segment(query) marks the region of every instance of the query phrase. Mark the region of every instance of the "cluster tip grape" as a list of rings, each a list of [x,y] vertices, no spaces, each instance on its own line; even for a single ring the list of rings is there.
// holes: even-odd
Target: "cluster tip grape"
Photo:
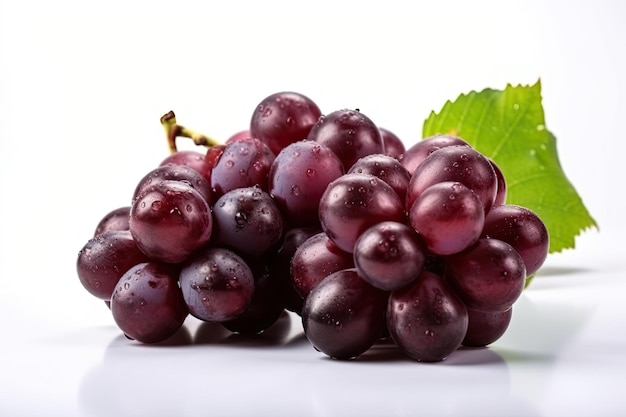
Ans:
[[[391,341],[409,359],[424,362],[440,362],[462,346],[483,347],[502,337],[511,320],[513,305],[521,295],[527,279],[536,273],[547,257],[549,238],[545,225],[531,209],[506,203],[506,180],[499,166],[457,135],[441,134],[419,140],[408,148],[394,132],[380,126],[358,109],[341,109],[323,113],[314,101],[302,94],[285,90],[266,97],[253,109],[246,125],[222,143],[178,124],[172,111],[162,117],[170,153],[140,179],[126,204],[103,215],[77,257],[78,280],[91,295],[106,302],[117,326],[127,337],[141,343],[157,343],[175,335],[190,315],[201,321],[221,324],[229,332],[252,335],[267,331],[286,310],[300,317],[306,338],[317,351],[336,359],[356,359],[381,341]],[[176,139],[186,137],[206,150],[177,150]]]

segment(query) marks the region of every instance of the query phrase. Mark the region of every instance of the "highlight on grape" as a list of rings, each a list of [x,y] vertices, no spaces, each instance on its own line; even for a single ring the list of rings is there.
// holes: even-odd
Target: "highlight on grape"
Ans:
[[[77,256],[78,280],[93,297],[105,301],[119,330],[138,343],[156,343],[167,339],[179,330],[189,316],[223,325],[230,332],[252,335],[264,332],[287,310],[300,317],[306,338],[317,351],[336,359],[355,359],[381,341],[391,342],[410,359],[426,362],[442,361],[461,346],[481,347],[491,344],[504,334],[527,279],[538,271],[548,254],[549,234],[540,217],[527,208],[506,203],[506,181],[499,167],[460,137],[442,133],[425,138],[408,148],[394,132],[378,125],[358,109],[339,109],[324,114],[312,99],[300,93],[285,91],[266,96],[252,111],[247,128],[220,142],[177,123],[173,111],[161,117],[171,152],[138,182],[125,207],[115,207],[103,215]],[[205,151],[178,150],[175,142],[188,137]]]

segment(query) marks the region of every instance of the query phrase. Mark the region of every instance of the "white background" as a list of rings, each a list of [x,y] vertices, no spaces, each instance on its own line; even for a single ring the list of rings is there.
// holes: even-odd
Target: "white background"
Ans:
[[[626,63],[626,3],[618,1],[442,1],[438,2],[364,1],[120,1],[0,1],[0,325],[0,415],[223,415],[342,415],[413,415],[424,409],[432,415],[570,415],[618,415],[626,410],[619,388],[624,376],[616,370],[626,363],[623,302],[624,277],[624,106]],[[576,250],[550,256],[535,285],[522,298],[510,332],[490,349],[469,354],[470,367],[423,366],[402,360],[378,361],[372,366],[327,361],[303,342],[288,352],[255,347],[217,349],[212,360],[210,349],[138,350],[120,337],[106,308],[82,289],[75,272],[76,255],[104,213],[127,204],[137,180],[167,156],[167,145],[158,117],[174,109],[180,122],[222,140],[246,127],[259,100],[278,90],[296,90],[313,98],[326,113],[344,107],[358,108],[379,124],[398,133],[408,146],[419,139],[424,118],[461,92],[533,83],[541,78],[547,127],[555,133],[562,166],[601,228],[580,236]],[[201,354],[210,369],[192,368],[188,357]],[[423,393],[422,404],[411,404],[413,390]],[[290,335],[299,333],[295,319]]]

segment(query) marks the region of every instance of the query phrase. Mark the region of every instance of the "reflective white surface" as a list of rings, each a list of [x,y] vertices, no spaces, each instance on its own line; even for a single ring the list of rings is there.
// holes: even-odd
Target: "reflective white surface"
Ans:
[[[47,2],[0,2],[0,243],[0,416],[463,416],[620,416],[626,413],[623,385],[626,375],[626,269],[624,261],[623,116],[626,31],[620,21],[626,11],[621,2],[445,2],[403,10],[404,3],[391,0],[375,7],[363,2],[318,1],[300,9],[289,2],[170,2]],[[181,122],[221,138],[245,127],[253,105],[270,92],[291,88],[308,94],[324,108],[357,107],[413,144],[428,113],[463,91],[537,81],[542,78],[547,125],[556,135],[562,165],[601,228],[581,235],[574,250],[550,256],[535,281],[516,304],[508,333],[487,349],[461,349],[439,364],[420,364],[402,357],[394,347],[380,344],[356,361],[342,362],[328,359],[308,345],[297,317],[288,314],[261,338],[243,339],[191,319],[169,345],[143,346],[123,338],[103,303],[86,294],[75,274],[76,255],[103,214],[126,203],[137,179],[162,159],[167,149],[158,117],[173,108]]]

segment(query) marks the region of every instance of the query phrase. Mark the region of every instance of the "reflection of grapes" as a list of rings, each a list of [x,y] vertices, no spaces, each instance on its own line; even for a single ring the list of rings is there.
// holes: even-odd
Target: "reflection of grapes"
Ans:
[[[500,167],[461,138],[442,134],[426,138],[407,148],[393,132],[378,126],[358,110],[339,110],[323,114],[316,104],[303,94],[282,91],[268,96],[253,109],[248,130],[239,130],[223,143],[178,124],[172,111],[161,118],[171,154],[139,180],[127,206],[113,210],[100,219],[92,236],[79,252],[76,265],[79,279],[87,291],[110,306],[115,322],[128,337],[143,343],[157,343],[179,329],[188,313],[204,323],[199,327],[204,334],[211,324],[222,331],[253,337],[270,329],[287,310],[300,316],[307,340],[322,353],[337,359],[357,358],[381,339],[394,342],[407,357],[424,362],[442,361],[461,345],[477,347],[493,344],[508,329],[514,304],[523,290],[526,279],[540,268],[548,253],[548,231],[537,215],[526,208],[506,204],[507,182]],[[208,148],[205,152],[177,151],[175,140],[181,136]],[[195,340],[206,340],[206,335],[197,334]]]

